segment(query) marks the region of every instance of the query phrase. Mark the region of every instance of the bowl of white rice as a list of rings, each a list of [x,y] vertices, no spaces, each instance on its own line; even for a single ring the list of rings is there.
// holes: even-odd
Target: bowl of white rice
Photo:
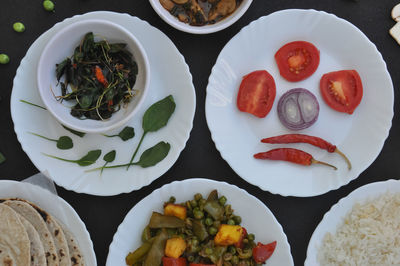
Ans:
[[[388,181],[372,183],[359,188],[354,191],[334,205],[324,216],[311,237],[307,252],[307,257],[304,265],[314,266],[319,265],[327,266],[334,265],[400,265],[400,181],[396,180],[388,180]]]

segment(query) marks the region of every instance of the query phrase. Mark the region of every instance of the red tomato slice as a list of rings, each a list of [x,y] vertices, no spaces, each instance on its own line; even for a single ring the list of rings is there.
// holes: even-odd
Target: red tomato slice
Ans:
[[[323,98],[326,103],[333,109],[339,112],[344,112],[350,114],[352,114],[356,108],[360,104],[363,94],[363,88],[360,76],[359,75],[356,70],[342,70],[324,74],[320,81],[320,90]]]
[[[163,266],[185,266],[187,265],[186,258],[183,257],[177,258],[164,257],[166,256],[162,257]]]
[[[259,70],[250,73],[243,77],[239,90],[237,98],[237,106],[240,111],[249,113],[261,118],[265,117],[270,111],[272,107],[276,94],[276,86],[273,78],[267,71],[263,70]]]
[[[265,244],[265,245],[259,242],[258,243],[256,247],[254,247],[252,252],[253,254],[253,258],[256,263],[265,263],[266,260],[271,257],[276,247],[277,242],[275,241],[268,244]]]
[[[320,59],[320,54],[318,49],[311,43],[303,41],[295,41],[286,44],[279,49],[275,55],[275,59],[280,72],[280,75],[288,81],[293,82],[304,80],[310,76],[315,72],[318,67]]]

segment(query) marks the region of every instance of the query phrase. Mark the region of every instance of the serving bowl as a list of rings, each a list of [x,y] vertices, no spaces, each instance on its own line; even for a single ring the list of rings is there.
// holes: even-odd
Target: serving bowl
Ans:
[[[37,68],[37,83],[41,99],[48,110],[62,125],[81,132],[92,133],[102,133],[122,126],[132,118],[140,107],[145,98],[148,91],[148,86],[150,78],[150,71],[149,62],[145,50],[135,36],[121,26],[112,22],[104,20],[86,20],[73,23],[63,28],[51,38],[43,50]],[[57,86],[56,69],[56,64],[62,62],[65,58],[70,57],[87,32],[93,32],[95,41],[106,40],[110,43],[127,43],[126,49],[133,54],[133,58],[136,62],[138,66],[138,72],[135,84],[132,89],[139,92],[128,104],[124,105],[108,119],[103,120],[81,119],[75,117],[71,115],[71,104],[66,101],[59,101],[55,96],[61,95],[60,86]]]
[[[173,27],[179,30],[190,33],[197,34],[207,34],[216,32],[224,29],[228,27],[237,21],[247,10],[251,4],[253,0],[243,0],[239,6],[233,13],[229,15],[225,18],[213,24],[206,25],[202,26],[193,26],[186,23],[180,21],[161,5],[160,0],[150,0],[150,4],[159,16],[166,22]]]

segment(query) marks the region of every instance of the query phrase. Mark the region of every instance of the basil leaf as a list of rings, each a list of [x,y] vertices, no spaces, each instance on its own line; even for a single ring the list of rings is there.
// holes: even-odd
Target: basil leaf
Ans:
[[[128,126],[124,128],[118,135],[123,141],[126,141],[134,137],[135,136],[135,132],[133,127],[130,127]]]
[[[76,160],[76,163],[81,166],[87,166],[92,164],[96,162],[96,160],[100,157],[101,153],[101,150],[91,150],[93,151],[89,151],[85,156],[78,160]]]
[[[71,138],[67,136],[61,136],[57,141],[57,148],[65,150],[67,149],[71,149],[73,147],[73,143]]]
[[[141,156],[139,161],[135,164],[140,166],[144,168],[156,165],[158,163],[164,159],[168,154],[170,149],[170,144],[163,141],[161,141],[154,146],[150,148],[143,152]]]
[[[169,119],[174,111],[176,106],[173,96],[171,94],[165,98],[155,103],[146,110],[143,117],[142,125],[144,132],[153,132],[158,130],[163,127],[167,124]]]
[[[84,135],[87,133],[80,132],[69,128],[63,125],[62,126],[63,128],[72,133],[80,137],[86,136]]]
[[[5,160],[6,162],[6,159],[4,155],[0,152],[0,164],[4,162]]]
[[[115,159],[116,155],[116,151],[114,150],[111,151],[104,155],[103,160],[109,163],[109,162],[113,162]]]

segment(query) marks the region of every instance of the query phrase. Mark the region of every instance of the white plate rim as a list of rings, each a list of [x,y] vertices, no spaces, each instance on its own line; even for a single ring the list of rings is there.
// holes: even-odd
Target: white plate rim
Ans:
[[[306,257],[304,264],[306,266],[313,266],[318,265],[316,257],[318,253],[316,246],[321,246],[320,238],[324,236],[328,232],[334,233],[339,225],[343,222],[343,219],[347,213],[351,211],[355,203],[364,203],[370,199],[378,197],[386,192],[393,192],[400,193],[400,180],[390,179],[385,181],[378,181],[364,185],[354,190],[346,196],[342,198],[327,211],[315,229],[310,239],[307,250]],[[328,222],[332,223],[332,220],[335,225],[335,228],[331,227],[326,230],[323,228]]]
[[[125,193],[129,193],[134,190],[137,190],[149,184],[164,174],[174,165],[183,149],[184,149],[189,138],[192,129],[196,106],[196,95],[192,76],[183,56],[169,38],[162,32],[145,21],[125,13],[119,13],[108,11],[95,11],[80,15],[76,15],[57,23],[51,28],[38,37],[30,47],[22,60],[17,70],[13,83],[13,88],[10,100],[11,117],[14,123],[14,130],[23,150],[28,156],[37,169],[53,180],[58,185],[78,193],[83,193],[100,196],[110,196]],[[186,120],[184,121],[186,129],[180,136],[180,145],[175,147],[176,152],[174,154],[171,149],[167,157],[169,165],[160,170],[158,165],[151,167],[158,170],[158,176],[152,176],[143,182],[129,186],[121,186],[120,190],[111,192],[105,191],[91,191],[88,186],[80,188],[78,187],[70,187],[63,184],[55,178],[52,178],[45,166],[41,165],[30,155],[30,151],[24,141],[23,132],[19,130],[20,125],[17,122],[16,111],[18,107],[19,99],[16,99],[14,87],[22,71],[21,66],[28,64],[28,56],[32,56],[33,49],[37,49],[38,40],[49,34],[53,34],[56,29],[61,27],[67,23],[74,21],[94,18],[99,16],[103,19],[123,19],[130,22],[134,22],[142,27],[145,27],[153,30],[167,42],[174,50],[175,56],[180,60],[178,62],[185,71],[184,76],[191,85],[191,88],[185,88],[190,95],[190,99],[186,104]],[[135,128],[136,135],[140,132],[141,128]],[[142,110],[146,108],[143,104],[140,109]],[[135,136],[135,138],[139,138],[140,136]]]
[[[370,41],[368,37],[363,32],[350,22],[335,15],[327,12],[313,9],[286,9],[277,11],[265,16],[263,16],[253,21],[248,25],[244,27],[235,35],[230,39],[222,49],[210,74],[207,87],[207,92],[205,104],[205,111],[207,124],[211,134],[211,137],[217,149],[220,153],[222,157],[236,174],[246,181],[264,190],[274,194],[285,196],[308,197],[321,195],[328,192],[339,188],[346,185],[355,179],[373,163],[379,155],[388,136],[391,127],[394,114],[394,92],[393,83],[385,61],[374,43]],[[255,24],[274,16],[279,16],[288,13],[296,13],[298,12],[306,14],[306,13],[321,14],[345,24],[358,32],[362,38],[366,41],[366,45],[370,46],[370,48],[374,50],[379,60],[378,64],[382,67],[390,84],[391,104],[391,113],[386,130],[386,134],[382,136],[379,146],[379,152],[376,153],[374,157],[369,159],[364,168],[360,173],[355,174],[352,178],[348,178],[345,183],[340,183],[326,190],[308,193],[289,193],[282,190],[272,188],[267,184],[263,184],[259,182],[253,182],[244,176],[239,174],[237,166],[231,163],[228,158],[228,154],[225,154],[222,146],[217,140],[217,133],[213,130],[211,120],[212,115],[210,109],[208,108],[209,102],[208,92],[213,73],[217,65],[221,60],[221,55],[225,48],[229,46],[231,42],[235,41],[242,34],[249,29]],[[274,102],[278,102],[276,98]]]
[[[14,196],[16,198],[22,198],[34,203],[65,224],[69,223],[65,219],[72,221],[80,227],[78,228],[66,227],[73,234],[77,241],[82,252],[85,250],[90,250],[90,254],[83,253],[86,265],[97,265],[96,256],[91,238],[86,226],[72,206],[62,198],[39,186],[28,183],[11,180],[0,180],[0,195],[4,193],[4,189],[11,187],[17,187],[19,191],[16,194],[20,193],[24,195]],[[55,208],[62,208],[61,211],[64,217],[60,217],[48,210],[51,205]],[[40,194],[41,200],[35,199],[35,194]],[[14,195],[13,192],[8,190],[7,195]],[[83,244],[87,245],[84,247],[81,245]],[[49,200],[41,199],[45,198]],[[57,207],[53,206],[57,205]],[[32,194],[25,194],[30,193]]]
[[[179,181],[174,181],[170,183],[166,184],[159,188],[155,190],[141,200],[134,206],[130,209],[117,229],[112,241],[109,247],[109,252],[107,258],[106,265],[111,266],[113,262],[111,260],[113,255],[118,249],[116,246],[118,241],[119,235],[125,231],[124,227],[126,227],[129,219],[131,219],[135,214],[135,212],[140,211],[140,207],[150,200],[154,197],[161,192],[165,191],[169,191],[175,187],[186,185],[193,183],[194,190],[196,190],[196,184],[206,184],[211,189],[217,189],[221,187],[225,187],[236,191],[242,193],[251,200],[262,206],[266,213],[273,221],[276,226],[280,229],[281,239],[284,243],[279,244],[281,248],[285,248],[283,255],[288,258],[291,263],[290,265],[294,265],[293,258],[292,258],[290,246],[286,235],[281,224],[278,221],[270,209],[262,202],[257,198],[249,193],[245,190],[234,185],[223,181],[218,181],[205,178],[189,178]],[[232,195],[227,195],[228,201],[229,202]],[[236,206],[232,206],[234,210]],[[248,228],[249,232],[252,230]]]

